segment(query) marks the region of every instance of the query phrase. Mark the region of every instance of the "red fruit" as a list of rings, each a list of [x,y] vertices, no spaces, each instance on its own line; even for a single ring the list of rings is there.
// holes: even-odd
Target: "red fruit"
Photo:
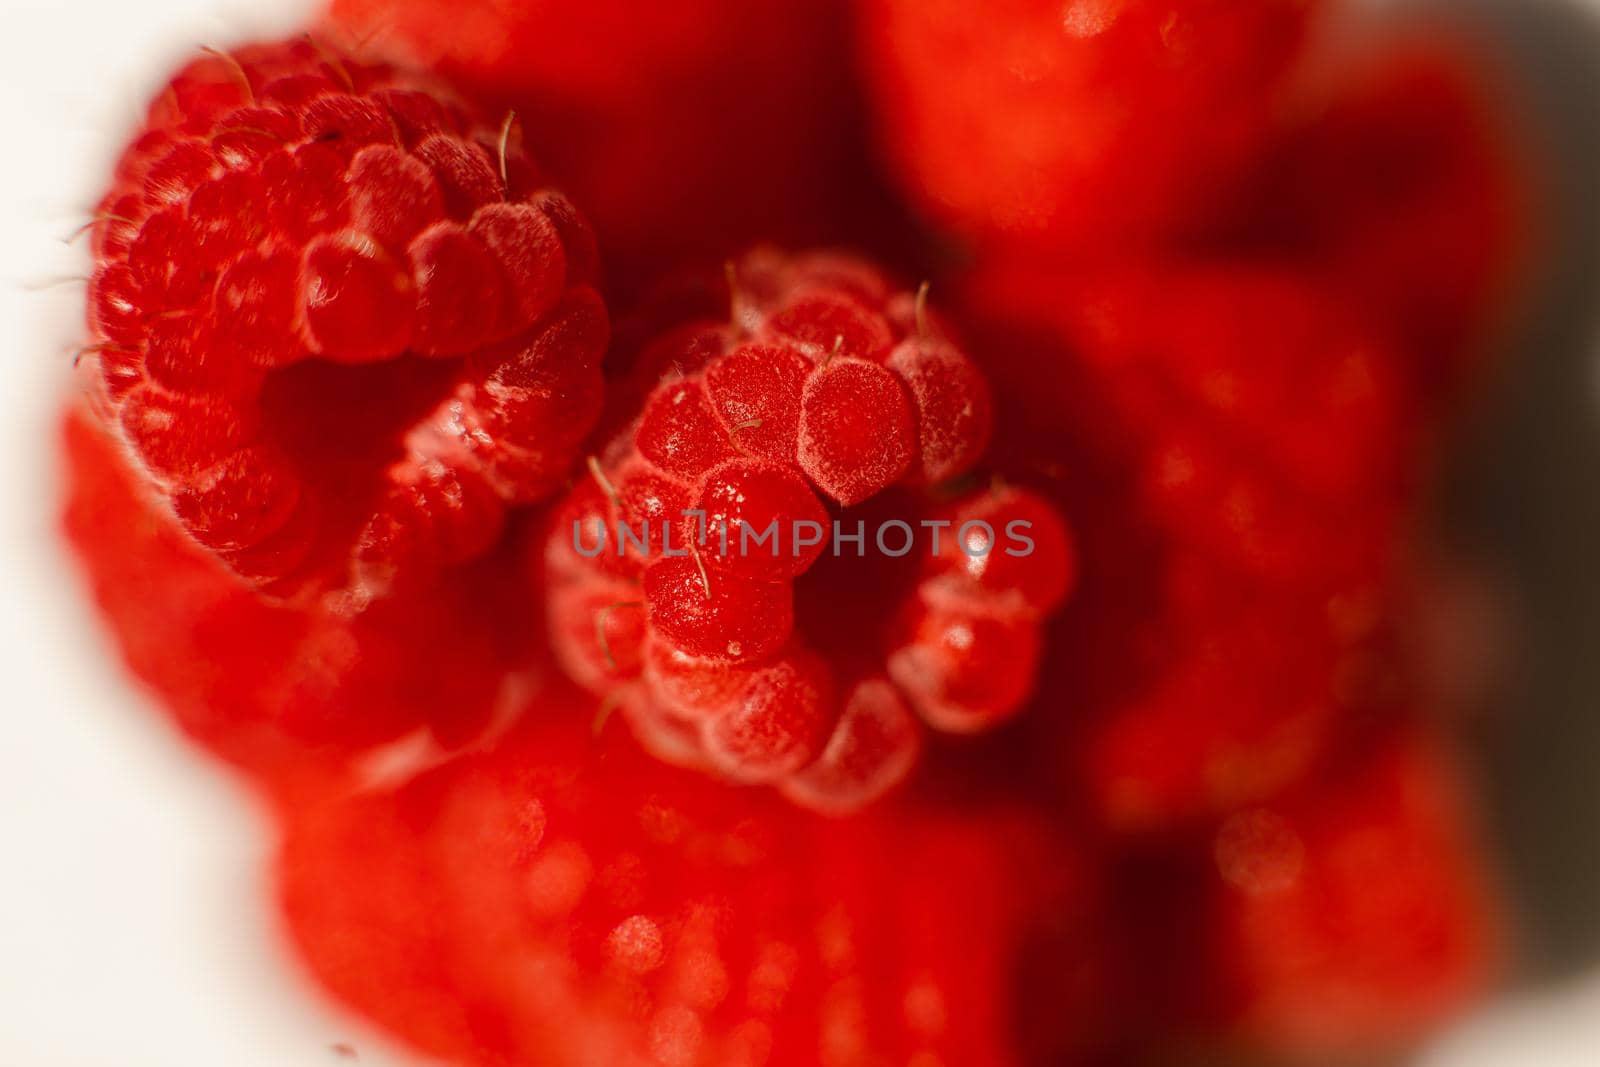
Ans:
[[[704,750],[710,763],[735,781],[770,782],[787,778],[815,761],[836,724],[836,696],[832,691],[832,676],[826,664],[810,653],[799,651],[784,655],[748,673],[729,706],[710,709],[717,712],[704,731]]]
[[[920,463],[912,475],[921,484],[938,484],[971,467],[985,451],[993,419],[988,383],[980,371],[950,346],[911,338],[897,346],[886,362],[886,366],[905,381],[918,414],[917,431]]]
[[[1055,1044],[1083,994],[1060,972],[1035,978],[1024,970],[1025,956],[1039,949],[1066,960],[1086,903],[1079,875],[1027,814],[996,809],[960,817],[899,804],[850,821],[826,820],[661,766],[633,749],[591,737],[578,715],[540,716],[539,731],[515,736],[493,753],[456,761],[392,793],[375,791],[292,818],[279,864],[281,898],[296,945],[314,974],[341,998],[429,1054],[461,1063],[764,1065],[933,1062],[1002,1065],[1023,1062],[1023,1049]],[[1048,1004],[1054,1010],[1023,1013],[1022,1003]]]
[[[1402,1047],[1441,1024],[1485,993],[1497,970],[1502,926],[1464,806],[1461,784],[1436,738],[1400,733],[1346,767],[1334,777],[1277,806],[1240,813],[1222,827],[1214,843],[1218,883],[1211,929],[1217,974],[1229,991],[1233,1021],[1243,1036],[1255,1042],[1318,1056]]]
[[[544,190],[517,138],[490,119],[394,71],[333,54],[304,39],[202,57],[177,73],[119,163],[96,224],[90,319],[110,408],[124,436],[187,531],[246,580],[279,593],[333,589],[358,608],[405,576],[418,578],[481,554],[495,541],[504,510],[551,492],[599,410],[599,360],[608,339],[587,233],[565,202]]]
[[[1135,489],[1147,520],[1233,567],[1272,581],[1318,585],[1333,576],[1369,574],[1387,551],[1400,510],[1422,465],[1412,403],[1398,355],[1386,336],[1308,279],[1290,272],[1246,265],[1200,265],[1114,272],[1088,282],[1018,264],[991,272],[982,283],[985,293],[1060,332],[1136,443]]]
[[[508,693],[526,683],[534,623],[512,561],[499,552],[375,603],[354,617],[315,605],[290,605],[258,596],[185,532],[131,466],[125,447],[108,436],[98,419],[74,409],[65,424],[67,487],[65,528],[113,641],[132,672],[159,697],[180,728],[211,751],[254,773],[259,783],[275,791],[323,793],[353,769],[354,756],[424,727],[442,744],[456,745],[485,731]]]
[[[1266,241],[1296,257],[1393,323],[1407,344],[1408,369],[1423,396],[1448,399],[1462,388],[1489,348],[1530,249],[1528,178],[1504,103],[1509,96],[1490,62],[1432,27],[1427,34],[1366,50],[1333,71],[1305,118],[1276,149],[1264,191],[1251,205]]]
[[[736,453],[727,433],[720,424],[700,382],[692,379],[664,383],[648,400],[636,432],[635,442],[642,458],[666,474],[693,480],[716,464],[735,457]]]
[[[1075,709],[1049,743],[1074,804],[1087,800],[1104,821],[1124,831],[1162,830],[1209,819],[1277,795],[1310,773],[1358,712],[1391,706],[1400,675],[1385,648],[1393,572],[1419,455],[1416,418],[1393,358],[1341,303],[1296,274],[1234,264],[1109,271],[1091,282],[1017,264],[980,271],[967,301],[991,355],[991,376],[1009,418],[1000,424],[999,463],[1034,475],[1050,502],[1074,515],[1083,584],[1041,655],[1040,699]]]
[[[819,366],[808,378],[803,392],[797,458],[809,478],[826,494],[844,506],[862,502],[903,478],[916,451],[916,432],[905,384],[883,366],[852,359],[837,359]]]
[[[1256,158],[1267,136],[1272,97],[1302,45],[1310,0],[1009,0],[977,6],[960,0],[873,0],[860,6],[864,66],[875,95],[882,139],[908,190],[930,216],[971,236],[1035,243],[1127,242],[1174,232],[1202,220],[1220,192]]]
[[[806,536],[797,536],[798,524],[809,524],[806,529],[828,529],[831,519],[804,479],[793,471],[759,460],[739,459],[724,464],[706,473],[692,510],[704,515],[705,526],[711,532],[709,549],[703,557],[709,566],[771,579],[794,577],[808,570],[824,550],[821,538],[808,545]]]
[[[751,580],[720,571],[712,572],[691,557],[663,559],[651,566],[644,576],[643,589],[652,630],[689,655],[727,659],[733,662],[754,662],[766,658],[786,643],[793,626],[792,593],[788,582]]]
[[[989,493],[976,495],[949,514],[930,572],[938,580],[929,586],[942,599],[989,598],[1007,615],[1044,615],[1059,607],[1075,584],[1077,575],[1077,552],[1072,535],[1060,512],[1037,493],[1010,487],[997,487]]]
[[[825,747],[813,762],[788,777],[779,788],[799,805],[827,814],[845,814],[870,802],[908,774],[920,753],[921,735],[915,718],[899,691],[885,679],[868,679],[858,683],[842,701],[839,719]]]
[[[908,643],[889,656],[887,672],[934,728],[953,733],[970,733],[984,730],[1019,710],[1032,692],[1040,644],[1037,624],[1031,616],[1015,619],[959,608],[935,607],[922,611]]]
[[[558,592],[549,615],[557,646],[573,680],[618,702],[645,744],[663,757],[741,781],[772,782],[803,804],[834,812],[858,807],[899,782],[914,764],[919,743],[910,708],[939,728],[975,733],[1017,713],[1031,695],[1040,624],[1070,589],[1074,571],[1070,536],[1048,504],[1016,489],[969,495],[955,513],[1000,520],[993,551],[1019,551],[985,579],[981,561],[967,560],[968,577],[956,576],[949,560],[933,563],[932,537],[953,523],[916,494],[885,494],[897,481],[917,486],[966,473],[988,442],[992,408],[983,375],[947,337],[917,295],[895,292],[885,276],[867,263],[835,254],[786,256],[761,249],[734,269],[733,319],[677,327],[641,349],[635,364],[647,392],[640,418],[624,431],[547,532],[543,558]],[[597,663],[594,634],[613,630],[600,606],[628,596],[616,580],[642,572],[640,598],[649,606],[645,629],[618,663],[641,664],[637,671]],[[639,551],[615,525],[623,521],[637,534],[644,520],[675,522],[676,546]],[[1027,547],[1007,534],[1010,521],[1039,523],[1038,538]],[[569,546],[598,544],[600,524],[611,526],[611,552],[598,556]],[[931,621],[920,630],[907,619],[921,610]],[[819,493],[845,509],[837,516],[824,507]]]
[[[1344,724],[1384,695],[1391,682],[1373,660],[1373,632],[1381,607],[1362,603],[1360,592],[1319,596],[1256,588],[1236,574],[1197,560],[1168,562],[1165,588],[1155,608],[1121,637],[1135,652],[1115,667],[1126,674],[1118,695],[1088,724],[1078,769],[1082,784],[1108,824],[1127,831],[1152,829],[1223,814],[1279,794],[1312,771]]]
[[[840,0],[684,0],[668,5],[642,6],[634,0],[464,0],[334,0],[330,29],[356,49],[433,71],[522,115],[539,157],[592,216],[602,239],[611,280],[627,292],[691,258],[717,261],[753,241],[820,242],[851,238],[857,219],[840,217],[841,205],[861,200],[863,183],[855,163],[847,5]]]

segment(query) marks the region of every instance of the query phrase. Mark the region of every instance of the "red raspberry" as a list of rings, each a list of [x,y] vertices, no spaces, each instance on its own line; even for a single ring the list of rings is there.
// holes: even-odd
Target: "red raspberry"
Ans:
[[[1268,580],[1321,582],[1328,576],[1369,574],[1392,539],[1395,512],[1407,498],[1420,464],[1399,357],[1386,338],[1306,280],[1265,268],[1201,267],[1148,273],[1092,287],[1076,335],[1079,353],[1090,363],[1145,446],[1139,485],[1150,517],[1181,539]]]
[[[1306,109],[1310,114],[1278,144],[1264,183],[1249,207],[1264,240],[1276,250],[1294,256],[1394,323],[1406,343],[1410,371],[1424,396],[1449,400],[1471,377],[1501,325],[1530,249],[1528,176],[1504,102],[1512,95],[1498,82],[1493,65],[1467,45],[1429,29],[1427,38],[1402,39],[1364,50],[1335,69]]]
[[[1358,587],[1317,592],[1261,588],[1245,575],[1175,551],[1160,564],[1162,585],[1147,613],[1118,636],[1131,647],[1110,669],[1120,677],[1110,698],[1088,722],[1076,771],[1105,821],[1124,831],[1150,830],[1222,814],[1278,794],[1313,771],[1347,723],[1365,713],[1397,684],[1386,658],[1377,651],[1384,606],[1379,589]]]
[[[764,1065],[778,1067],[836,1063],[1015,1064],[1032,1048],[1057,1048],[1087,993],[1077,979],[1089,887],[1045,827],[1021,810],[956,814],[892,804],[853,820],[826,820],[662,766],[628,745],[591,738],[579,718],[525,717],[530,727],[493,753],[453,762],[391,793],[372,791],[292,819],[280,862],[282,898],[294,940],[313,972],[332,992],[424,1051],[457,1063]],[[1023,966],[1034,955],[1052,960],[1052,969],[1034,975]]]
[[[860,5],[866,71],[875,93],[881,136],[914,198],[936,219],[970,235],[1042,243],[1102,241],[1120,244],[1195,224],[1264,147],[1273,95],[1300,48],[1314,0],[1008,0],[980,5],[958,0],[871,0]]]
[[[923,305],[863,262],[835,255],[784,257],[763,250],[746,257],[735,270],[733,321],[675,329],[639,356],[637,374],[654,385],[639,415],[560,512],[546,544],[553,640],[571,678],[621,704],[644,743],[665,759],[711,769],[737,781],[774,783],[803,804],[829,810],[856,808],[905,777],[920,744],[911,710],[941,730],[984,730],[1017,712],[1031,695],[1042,621],[1069,592],[1075,578],[1072,540],[1055,510],[1026,491],[1003,487],[962,496],[953,507],[935,507],[921,490],[969,471],[987,443],[991,417],[987,383]],[[827,553],[836,523],[862,534],[859,560]],[[637,534],[654,523],[648,552],[621,543],[620,522]]]
[[[984,328],[998,395],[1011,413],[997,462],[1043,473],[1080,527],[1088,581],[1044,657],[1051,670],[1040,686],[1049,699],[1080,708],[1069,737],[1055,742],[1072,770],[1064,775],[1111,824],[1126,830],[1158,828],[1214,815],[1272,796],[1307,774],[1354,711],[1391,697],[1392,673],[1382,652],[1391,573],[1419,458],[1408,399],[1389,349],[1336,301],[1292,274],[1251,267],[1213,266],[1106,272],[1092,282],[1017,264],[979,273],[967,295]]]
[[[1068,343],[1088,383],[1107,402],[1134,467],[1130,474],[1142,516],[1174,539],[1261,579],[1305,585],[1368,575],[1380,566],[1422,466],[1414,405],[1393,345],[1342,302],[1295,272],[1247,265],[1203,265],[1110,271],[1090,281],[1020,263],[989,268],[976,283],[972,298],[1026,316]],[[1029,387],[1019,367],[1018,390]]]
[[[1502,926],[1464,804],[1463,788],[1438,738],[1403,730],[1324,781],[1273,807],[1240,812],[1222,826],[1213,844],[1218,883],[1211,922],[1216,979],[1224,985],[1235,1026],[1254,1042],[1308,1055],[1367,1054],[1410,1044],[1486,993],[1497,969]]]
[[[479,556],[497,540],[505,508],[547,495],[563,477],[600,404],[599,362],[608,334],[591,235],[565,199],[545,188],[510,125],[502,129],[450,99],[385,67],[356,63],[303,39],[205,56],[175,75],[123,157],[97,217],[90,318],[112,417],[187,531],[246,579],[285,593],[306,587],[350,589],[358,606],[410,569],[422,573]]]
[[[181,728],[214,753],[254,773],[259,783],[281,792],[324,791],[367,749],[425,727],[436,742],[453,746],[484,732],[513,691],[527,686],[535,619],[504,550],[452,571],[437,582],[417,583],[353,616],[317,605],[293,605],[259,596],[186,534],[150,489],[124,449],[93,416],[74,410],[64,425],[68,493],[64,525],[111,635],[131,671],[156,694]]]
[[[368,50],[437,72],[482,96],[539,118],[533,144],[567,191],[591,213],[605,249],[609,280],[625,293],[690,260],[713,261],[760,239],[799,243],[861,239],[852,229],[880,222],[866,211],[846,211],[871,185],[860,178],[845,0],[688,0],[652,5],[626,0],[333,0],[330,16],[332,31]]]

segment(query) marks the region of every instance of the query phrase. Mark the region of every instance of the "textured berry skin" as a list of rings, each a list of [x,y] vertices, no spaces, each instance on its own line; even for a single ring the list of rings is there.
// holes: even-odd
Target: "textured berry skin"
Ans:
[[[736,781],[772,783],[809,807],[838,812],[858,807],[903,779],[916,760],[921,737],[913,713],[940,730],[967,733],[988,729],[1019,711],[1032,692],[1042,622],[1069,593],[1075,577],[1074,545],[1063,520],[1045,501],[1009,487],[961,494],[955,507],[934,504],[925,490],[969,472],[987,445],[992,417],[987,382],[916,295],[895,291],[881,271],[836,253],[787,256],[762,249],[733,266],[732,319],[675,328],[643,347],[636,360],[643,407],[557,516],[543,550],[552,588],[551,629],[570,677],[620,705],[645,744],[664,759],[704,768]],[[619,544],[618,521],[636,532],[650,518],[657,520],[649,553]],[[865,535],[857,556],[833,553],[834,520]],[[1027,551],[1007,533],[1011,522],[1037,528],[1037,551]],[[938,554],[925,521],[944,532]]]
[[[689,261],[716,262],[761,239],[796,244],[858,240],[894,209],[877,203],[861,174],[849,42],[845,0],[689,0],[651,7],[632,0],[334,0],[328,29],[353,47],[430,71],[539,121],[528,136],[563,188],[589,212],[600,235],[614,292],[629,293]],[[870,211],[855,206],[865,196],[873,200]]]
[[[506,508],[543,497],[557,486],[600,408],[599,362],[609,337],[592,236],[565,199],[545,186],[512,130],[388,68],[362,64],[303,39],[204,56],[175,74],[120,160],[95,222],[89,318],[111,419],[188,532],[248,581],[288,595],[303,589],[344,591],[358,607],[406,577],[478,557],[498,540]]]
[[[1388,642],[1397,541],[1407,530],[1409,499],[1422,463],[1418,411],[1385,336],[1313,280],[1289,270],[1221,263],[1101,271],[1086,279],[1018,263],[980,268],[965,295],[974,334],[983,341],[998,399],[1012,414],[997,445],[996,464],[1033,477],[1038,488],[1072,516],[1081,541],[1083,586],[1042,655],[1041,697],[1080,709],[1048,746],[1066,763],[1060,777],[1110,825],[1125,831],[1151,831],[1207,820],[1279,793],[1310,774],[1349,720],[1390,699],[1399,682]]]
[[[1273,806],[1244,811],[1223,824],[1213,840],[1215,898],[1209,924],[1217,979],[1230,993],[1225,1007],[1238,1034],[1252,1043],[1322,1057],[1404,1047],[1464,1010],[1487,992],[1499,969],[1503,925],[1465,802],[1463,784],[1441,739],[1410,727],[1381,739],[1316,786]]]
[[[1299,50],[1314,0],[1013,0],[977,5],[958,0],[870,0],[860,5],[863,66],[875,96],[880,136],[910,195],[936,220],[977,238],[1036,244],[1124,243],[1192,227],[1265,146],[1272,95]]]
[[[713,781],[660,765],[618,735],[591,738],[579,715],[536,717],[492,754],[458,760],[391,793],[373,792],[292,819],[280,861],[281,896],[293,936],[312,972],[335,994],[429,1053],[463,1064],[811,1065],[821,1063],[1022,1063],[1027,1048],[1048,1046],[1081,997],[1060,974],[1024,985],[1023,953],[1038,950],[1071,959],[1089,888],[1048,827],[1013,809],[952,814],[892,804],[850,821],[824,820],[765,795],[733,792]],[[1052,1007],[1028,1016],[1017,1007],[1027,1001]]]
[[[354,758],[375,746],[424,729],[440,746],[455,747],[483,733],[506,705],[508,693],[525,689],[547,670],[529,657],[538,620],[504,550],[379,602],[357,615],[262,598],[184,532],[98,418],[76,409],[65,419],[63,440],[67,486],[64,528],[110,635],[132,673],[157,696],[180,729],[210,751],[250,772],[257,785],[277,794],[323,793],[355,771]]]

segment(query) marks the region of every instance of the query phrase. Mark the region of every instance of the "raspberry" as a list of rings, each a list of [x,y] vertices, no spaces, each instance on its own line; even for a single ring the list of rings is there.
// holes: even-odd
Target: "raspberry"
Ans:
[[[1044,825],[1025,810],[1004,808],[957,814],[894,804],[849,821],[822,820],[759,795],[732,799],[726,787],[660,765],[630,747],[589,737],[580,720],[532,717],[496,751],[455,761],[391,793],[375,791],[293,816],[278,864],[282,901],[296,945],[314,974],[334,993],[429,1054],[460,1063],[614,1064],[1021,1063],[1027,1049],[1057,1045],[1085,994],[1060,974],[1025,975],[1024,955],[1037,951],[1075,962],[1092,886]]]
[[[1192,227],[1264,149],[1273,95],[1300,49],[1314,0],[1070,0],[1012,0],[976,6],[959,0],[872,0],[859,6],[866,72],[874,94],[881,138],[912,197],[934,218],[968,235],[1046,246],[1098,242],[1118,245]]]
[[[1216,897],[1210,926],[1216,976],[1228,989],[1227,1005],[1235,1028],[1251,1041],[1319,1056],[1402,1048],[1470,1005],[1487,990],[1497,970],[1501,924],[1462,797],[1463,789],[1439,740],[1417,729],[1395,731],[1332,776],[1273,807],[1243,812],[1224,824],[1215,840]]]
[[[984,292],[1043,321],[1054,322],[1112,405],[1139,453],[1133,477],[1144,516],[1177,538],[1244,572],[1279,582],[1317,585],[1332,577],[1369,575],[1382,559],[1420,467],[1415,404],[1391,341],[1349,306],[1292,271],[1245,264],[1206,264],[1104,274],[1088,282],[1019,265],[996,267],[981,283]]]
[[[966,473],[982,455],[992,419],[987,383],[925,307],[925,297],[895,292],[882,274],[861,261],[830,254],[792,256],[758,250],[733,268],[733,322],[678,327],[641,351],[634,372],[650,387],[640,412],[558,514],[543,549],[551,584],[550,629],[571,678],[620,705],[644,744],[662,758],[714,771],[734,781],[773,783],[802,804],[832,812],[859,807],[906,776],[921,744],[913,711],[940,730],[982,731],[1017,713],[1031,695],[1042,621],[1069,594],[1075,575],[1073,540],[1055,509],[1023,489],[960,492],[953,507],[934,504],[928,489]],[[860,536],[857,559],[828,552],[837,525]],[[624,544],[619,524],[652,534],[647,545]],[[945,543],[915,552],[919,531]]]
[[[1302,276],[1258,266],[1216,264],[1104,271],[1090,281],[1015,263],[977,273],[967,299],[983,332],[998,395],[1011,413],[996,462],[1045,476],[1051,497],[1078,519],[1086,580],[1072,611],[1044,650],[1040,692],[1083,709],[1050,745],[1068,765],[1062,774],[1110,826],[1129,831],[1154,830],[1214,817],[1272,797],[1312,772],[1349,720],[1392,698],[1396,671],[1387,642],[1396,551],[1420,459],[1413,407],[1390,348],[1339,301]]]
[[[1384,606],[1375,593],[1363,588],[1298,593],[1252,587],[1240,574],[1174,553],[1164,564],[1164,585],[1151,609],[1122,636],[1136,651],[1114,668],[1130,677],[1087,728],[1078,770],[1105,821],[1123,830],[1140,831],[1222,814],[1278,794],[1312,772],[1346,723],[1366,712],[1393,684],[1385,658],[1374,648],[1382,634],[1373,630]]]
[[[1408,369],[1424,397],[1447,401],[1471,379],[1505,313],[1530,246],[1528,184],[1503,102],[1511,95],[1471,48],[1430,26],[1428,37],[1387,41],[1337,68],[1301,123],[1278,145],[1252,209],[1262,243],[1307,264],[1394,324],[1407,345]]]
[[[533,144],[567,191],[591,214],[604,246],[612,290],[628,293],[690,260],[714,261],[760,239],[804,243],[860,238],[861,230],[881,227],[892,206],[879,205],[861,174],[846,12],[844,0],[684,0],[668,5],[642,6],[634,0],[545,0],[511,4],[496,0],[334,0],[330,31],[366,50],[439,73],[482,97],[539,117]]]
[[[557,486],[598,413],[608,317],[598,295],[593,237],[562,196],[545,188],[511,126],[500,130],[462,105],[385,67],[362,64],[301,40],[252,46],[195,60],[175,75],[121,160],[97,218],[90,318],[112,419],[188,532],[249,582],[287,596],[308,590],[345,592],[356,606],[390,590],[396,579],[472,560],[497,541],[506,509],[544,496]]]
[[[68,490],[64,526],[111,636],[133,674],[154,692],[181,729],[214,753],[251,772],[257,783],[279,793],[323,792],[358,768],[352,761],[370,748],[424,728],[440,745],[455,746],[485,731],[511,691],[528,683],[534,621],[510,560],[500,551],[451,572],[444,580],[415,584],[353,616],[318,605],[296,605],[260,597],[187,534],[151,490],[125,449],[87,412],[73,410],[66,419],[64,440]]]

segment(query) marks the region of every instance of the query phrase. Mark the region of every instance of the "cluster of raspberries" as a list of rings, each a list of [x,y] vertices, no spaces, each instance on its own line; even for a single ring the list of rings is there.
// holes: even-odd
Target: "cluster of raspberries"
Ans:
[[[1521,175],[1480,65],[1460,47],[1389,25],[1323,55],[1313,28],[1332,0],[694,0],[652,7],[627,0],[337,0],[311,36],[199,54],[155,97],[93,216],[88,340],[66,420],[67,532],[122,656],[185,732],[263,789],[283,828],[276,884],[300,956],[332,994],[421,1051],[464,1067],[1146,1063],[1181,1050],[1321,1059],[1380,1054],[1416,1040],[1488,987],[1501,952],[1498,913],[1418,645],[1418,516],[1439,436],[1472,383],[1523,253]]]

